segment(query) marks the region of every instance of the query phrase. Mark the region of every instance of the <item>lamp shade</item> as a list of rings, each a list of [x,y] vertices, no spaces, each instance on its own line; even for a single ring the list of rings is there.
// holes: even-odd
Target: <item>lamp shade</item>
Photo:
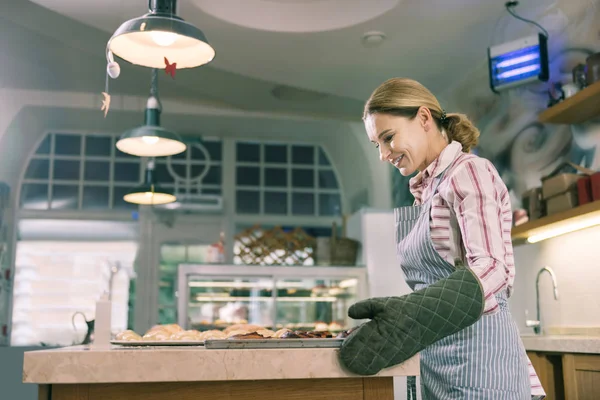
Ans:
[[[177,63],[176,69],[191,68],[203,65],[211,61],[215,55],[215,50],[208,42],[202,31],[174,14],[176,4],[175,0],[150,0],[150,13],[124,22],[114,33],[107,45],[109,51],[132,64],[153,68],[165,68],[165,57],[172,63]]]
[[[152,184],[148,185],[144,184],[133,189],[123,197],[124,201],[131,203],[142,205],[160,205],[176,202],[176,196],[169,191],[158,187]]]
[[[140,185],[132,189],[123,197],[124,201],[131,203],[143,205],[158,205],[171,203],[176,201],[176,196],[171,191],[158,187],[155,181],[154,170],[155,164],[154,160],[150,160],[147,165],[145,181]]]
[[[143,157],[153,157],[168,156],[178,154],[186,150],[187,146],[177,134],[159,126],[160,118],[160,103],[156,97],[151,96],[148,101],[145,113],[145,125],[139,126],[124,132],[116,143],[116,147],[122,152],[136,156]]]

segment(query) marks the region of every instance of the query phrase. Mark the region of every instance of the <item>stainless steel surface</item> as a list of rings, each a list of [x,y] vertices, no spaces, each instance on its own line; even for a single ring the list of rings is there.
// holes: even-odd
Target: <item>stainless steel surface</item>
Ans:
[[[152,346],[156,347],[157,346],[204,346],[204,341],[178,341],[174,340],[156,341],[123,341],[111,340],[110,343],[114,345],[129,347]]]
[[[537,320],[526,320],[526,326],[533,327],[534,332],[537,336],[542,333],[541,313],[540,307],[539,296],[539,283],[540,277],[544,272],[548,272],[551,276],[553,287],[553,291],[554,299],[558,301],[558,287],[555,273],[550,267],[546,266],[538,271],[536,278],[536,312]]]
[[[206,340],[205,345],[206,349],[265,349],[310,348],[340,348],[344,340],[344,339],[331,338],[323,339],[274,339],[242,339],[234,340],[230,339],[210,340]]]

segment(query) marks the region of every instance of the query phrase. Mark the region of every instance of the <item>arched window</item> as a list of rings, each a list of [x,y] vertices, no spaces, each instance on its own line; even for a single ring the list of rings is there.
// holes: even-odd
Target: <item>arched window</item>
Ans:
[[[319,145],[262,143],[241,141],[236,143],[236,214],[257,214],[291,216],[335,216],[341,213],[341,192],[335,172],[324,150]]]
[[[127,210],[137,209],[137,205],[125,202],[122,197],[143,179],[144,165],[139,157],[129,155],[118,150],[115,145],[116,137],[108,134],[48,133],[28,163],[21,187],[20,208],[31,210]],[[222,142],[217,140],[202,141],[202,145],[191,143],[186,151],[176,156],[156,159],[156,181],[162,186],[174,189],[181,193],[193,194],[201,191],[205,194],[221,194],[221,174]],[[205,174],[200,182],[194,179],[200,174]]]

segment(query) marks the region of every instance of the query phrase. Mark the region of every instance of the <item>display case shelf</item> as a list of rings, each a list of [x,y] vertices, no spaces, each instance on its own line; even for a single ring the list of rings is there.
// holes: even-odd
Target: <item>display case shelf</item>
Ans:
[[[330,328],[333,332],[355,325],[347,316],[347,309],[355,302],[366,298],[366,272],[364,268],[356,267],[324,267],[302,266],[298,267],[278,266],[250,266],[226,265],[210,266],[181,264],[178,270],[178,323],[183,327],[202,330],[226,327],[238,321],[268,327],[280,327],[315,330],[317,326]]]

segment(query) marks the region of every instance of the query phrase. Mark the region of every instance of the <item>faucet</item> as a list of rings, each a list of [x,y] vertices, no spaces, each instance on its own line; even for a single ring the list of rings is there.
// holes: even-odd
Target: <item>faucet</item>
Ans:
[[[549,273],[551,277],[553,286],[554,299],[558,301],[558,290],[557,285],[556,276],[553,270],[549,266],[545,266],[539,270],[536,277],[536,304],[537,320],[526,320],[526,327],[533,327],[534,332],[537,336],[541,333],[542,329],[540,313],[539,292],[539,283],[540,277],[545,271]]]

